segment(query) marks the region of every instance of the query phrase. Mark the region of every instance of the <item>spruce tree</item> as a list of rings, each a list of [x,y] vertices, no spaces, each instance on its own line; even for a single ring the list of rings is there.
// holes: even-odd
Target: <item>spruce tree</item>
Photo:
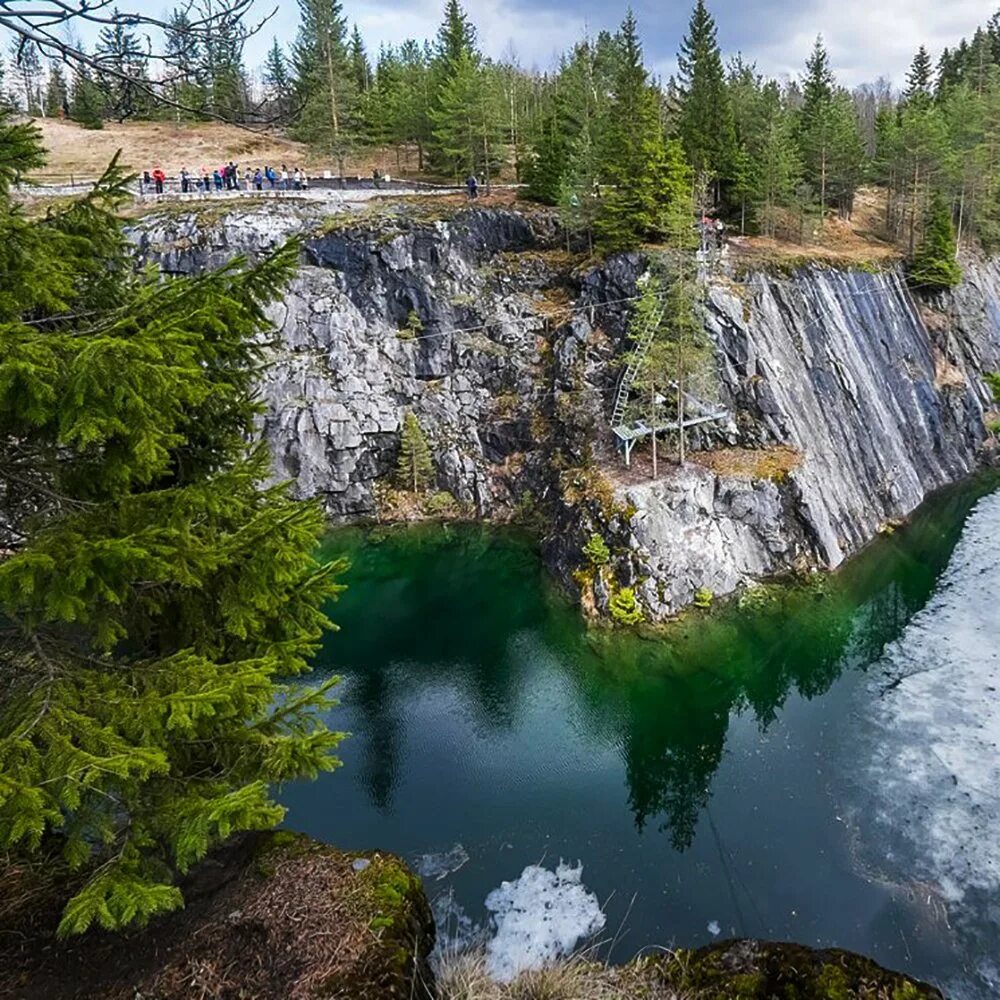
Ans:
[[[68,111],[68,92],[65,79],[59,64],[53,63],[50,67],[46,89],[44,110],[47,117],[58,117],[66,115]]]
[[[602,193],[599,212],[594,229],[599,243],[605,250],[620,250],[634,247],[646,239],[659,233],[661,228],[665,151],[658,94],[650,85],[644,68],[636,21],[630,10],[618,33],[619,55],[600,155]]]
[[[717,196],[720,189],[720,181],[728,177],[731,170],[735,146],[734,120],[726,85],[722,59],[716,36],[716,25],[703,0],[697,0],[691,16],[689,27],[678,54],[680,109],[678,126],[688,159],[696,174],[711,178]]]
[[[202,57],[202,42],[192,25],[188,11],[183,8],[174,8],[169,15],[165,32],[165,60],[169,68],[169,96],[176,103],[192,109],[200,109],[205,101],[205,94],[199,79],[199,68]],[[175,108],[165,107],[162,115],[178,116],[181,112]]]
[[[122,121],[129,117],[146,115],[150,109],[150,100],[142,85],[146,78],[146,58],[138,36],[127,28],[128,18],[115,7],[111,13],[112,23],[101,29],[95,51],[99,61],[106,69],[98,74],[98,82],[104,95],[108,114]]]
[[[339,0],[298,0],[300,13],[299,31],[292,51],[297,90],[301,111],[294,129],[297,137],[335,156],[342,172],[346,156],[358,140],[357,106],[358,96],[348,51],[346,23]]]
[[[266,99],[271,107],[273,116],[283,120],[291,109],[292,81],[284,51],[276,37],[268,51],[264,66],[263,77]]]
[[[433,462],[429,445],[417,417],[411,412],[406,412],[401,430],[400,449],[397,464],[397,477],[400,486],[415,493],[423,492],[431,483],[434,473]]]
[[[949,209],[945,200],[939,192],[935,192],[928,207],[923,235],[910,264],[909,275],[911,281],[916,287],[936,291],[953,287],[961,281],[963,271],[956,258],[957,252],[954,229]]]
[[[462,101],[473,101],[479,81],[481,58],[476,45],[476,32],[461,4],[456,0],[447,0],[443,21],[439,29],[433,55],[429,85],[428,117],[430,124],[430,151],[433,164],[438,170],[457,177],[466,169],[474,169],[467,151],[473,147],[468,124],[474,116],[472,110],[462,106]],[[464,131],[466,137],[458,141],[457,136]]]
[[[0,568],[0,849],[5,865],[28,859],[72,879],[59,934],[124,927],[183,904],[176,878],[234,832],[272,827],[283,816],[269,789],[332,767],[339,734],[328,732],[316,714],[327,706],[330,681],[311,688],[298,682],[327,625],[322,606],[337,593],[338,564],[320,565],[314,555],[324,520],[317,505],[293,501],[285,485],[262,487],[271,467],[265,450],[251,443],[261,408],[253,391],[268,347],[266,310],[297,266],[296,247],[284,247],[250,268],[239,262],[193,279],[133,273],[133,252],[114,213],[133,185],[115,161],[86,197],[30,220],[10,200],[11,181],[43,163],[37,130],[0,121],[0,503],[4,511]]]
[[[930,57],[925,47],[921,45],[916,54],[907,75],[907,85],[903,99],[910,103],[916,100],[929,101],[931,96],[932,68]]]
[[[71,119],[89,129],[102,129],[103,96],[85,66],[75,70],[70,91],[69,110]]]

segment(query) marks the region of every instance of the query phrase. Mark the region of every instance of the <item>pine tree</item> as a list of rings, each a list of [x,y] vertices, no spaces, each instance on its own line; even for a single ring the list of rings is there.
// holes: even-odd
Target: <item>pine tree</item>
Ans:
[[[690,20],[688,33],[683,40],[678,54],[680,109],[678,126],[688,159],[696,174],[713,178],[717,197],[720,190],[719,181],[729,177],[736,143],[732,110],[726,86],[722,59],[716,36],[716,25],[703,0],[697,0]]]
[[[102,111],[103,107],[103,96],[84,65],[75,69],[70,92],[69,111],[71,119],[89,129],[103,129]]]
[[[602,194],[599,214],[595,223],[595,233],[601,246],[609,251],[631,248],[661,230],[665,152],[658,95],[649,83],[643,61],[636,20],[629,10],[619,32],[620,53],[599,157]]]
[[[44,109],[47,117],[56,117],[65,116],[68,111],[68,92],[65,79],[60,66],[54,62],[50,67],[48,80],[46,88]]]
[[[300,13],[299,32],[292,50],[298,96],[302,109],[295,127],[297,137],[336,156],[342,173],[346,156],[358,140],[357,104],[358,98],[347,46],[346,24],[339,0],[298,0]]]
[[[411,412],[406,412],[401,431],[400,450],[397,465],[398,482],[402,488],[418,493],[423,492],[431,483],[434,473],[434,467],[429,445],[417,417]]]
[[[907,75],[907,85],[904,95],[904,100],[908,102],[919,101],[929,101],[931,96],[932,68],[930,57],[925,47],[921,45],[916,54]]]
[[[954,229],[947,204],[939,192],[934,192],[926,216],[923,236],[913,256],[909,269],[909,280],[917,287],[932,290],[948,289],[958,284],[962,277],[962,270],[956,258],[957,252]]]
[[[12,178],[43,163],[37,130],[0,121],[0,502],[4,510],[0,580],[0,846],[4,864],[24,860],[77,873],[58,933],[124,927],[183,904],[175,879],[234,832],[271,827],[283,816],[269,788],[334,767],[339,734],[327,731],[316,714],[328,705],[329,682],[311,688],[286,679],[302,674],[328,623],[321,608],[337,592],[338,565],[320,565],[313,555],[325,522],[317,506],[291,500],[285,486],[262,487],[271,466],[262,447],[250,444],[260,410],[253,391],[267,348],[265,308],[278,297],[297,263],[296,247],[280,249],[250,269],[237,264],[193,279],[137,273],[115,209],[128,200],[131,182],[115,161],[86,197],[29,220],[9,200]]]
[[[123,122],[127,117],[149,114],[150,100],[142,85],[146,78],[146,58],[138,38],[135,33],[127,29],[128,19],[116,6],[111,13],[112,23],[101,29],[95,51],[98,60],[105,70],[99,73],[97,81],[105,97],[108,114]]]
[[[273,116],[283,120],[288,114],[291,107],[292,82],[284,52],[277,38],[274,38],[265,61],[263,76],[266,99],[271,107]]]

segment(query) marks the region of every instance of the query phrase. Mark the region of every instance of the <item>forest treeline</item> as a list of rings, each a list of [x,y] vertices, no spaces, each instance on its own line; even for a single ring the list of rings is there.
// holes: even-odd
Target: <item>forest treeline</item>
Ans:
[[[387,165],[452,179],[474,173],[486,184],[499,177],[525,183],[530,197],[560,207],[569,228],[614,248],[662,236],[664,194],[682,183],[693,183],[699,209],[716,212],[741,231],[804,240],[828,211],[850,216],[858,186],[872,182],[888,188],[885,230],[915,257],[925,234],[947,217],[961,240],[976,238],[991,251],[1000,245],[1000,13],[936,61],[921,47],[898,94],[885,79],[850,91],[838,83],[821,37],[807,57],[799,80],[769,80],[739,54],[726,62],[717,41],[715,21],[702,0],[697,0],[679,50],[677,76],[661,82],[645,68],[636,20],[629,11],[618,31],[579,40],[549,73],[523,69],[514,58],[494,60],[482,54],[473,22],[457,0],[447,0],[436,39],[382,47],[371,57],[356,26],[351,31],[339,0],[299,0],[298,35],[287,51],[276,38],[253,83],[242,59],[243,38],[192,35],[188,12],[178,7],[169,17],[161,79],[153,82],[139,39],[124,17],[102,31],[93,52],[115,76],[78,68],[68,80],[57,63],[45,67],[30,45],[11,50],[0,92],[32,114],[63,115],[96,127],[105,119],[218,117],[243,122],[275,121],[340,164],[366,147],[390,151]]]

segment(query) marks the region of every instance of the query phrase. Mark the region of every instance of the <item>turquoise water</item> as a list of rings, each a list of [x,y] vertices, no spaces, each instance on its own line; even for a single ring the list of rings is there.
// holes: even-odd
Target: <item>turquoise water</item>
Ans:
[[[316,667],[345,677],[330,723],[355,735],[342,745],[343,768],[315,782],[283,789],[288,825],[349,849],[389,849],[426,868],[427,856],[451,851],[459,870],[424,882],[432,899],[446,894],[473,922],[483,921],[486,893],[534,863],[582,862],[584,884],[598,896],[607,917],[601,953],[623,961],[645,947],[702,945],[716,936],[745,935],[851,948],[936,981],[952,976],[963,961],[953,940],[908,897],[858,863],[858,833],[839,798],[850,764],[851,705],[868,668],[933,593],[973,504],[995,484],[982,479],[932,499],[904,530],[879,540],[838,574],[764,592],[709,614],[694,613],[656,639],[587,632],[576,611],[550,589],[530,540],[516,534],[479,529],[426,527],[370,534],[351,530],[331,535],[326,550],[350,556],[349,589],[330,612],[342,630],[329,636]]]

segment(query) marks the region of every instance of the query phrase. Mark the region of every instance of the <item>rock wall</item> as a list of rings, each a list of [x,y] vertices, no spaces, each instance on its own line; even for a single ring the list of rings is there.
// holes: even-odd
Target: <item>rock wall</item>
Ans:
[[[670,614],[691,600],[700,587],[724,595],[744,582],[805,565],[835,568],[885,526],[910,514],[930,492],[971,473],[982,459],[986,415],[993,403],[981,373],[1000,369],[1000,265],[970,264],[967,281],[953,294],[921,305],[910,294],[900,272],[806,270],[782,279],[756,274],[737,290],[723,282],[710,289],[707,323],[717,349],[721,396],[737,419],[727,433],[741,445],[789,444],[802,459],[781,481],[719,476],[695,465],[662,481],[620,489],[621,499],[636,511],[621,535],[630,553],[623,577],[636,583],[654,618]]]
[[[464,514],[502,519],[535,507],[548,561],[561,580],[583,590],[584,605],[606,614],[616,591],[631,586],[650,620],[672,615],[702,590],[725,595],[747,582],[804,566],[836,567],[890,522],[907,516],[929,492],[968,474],[980,463],[990,396],[981,374],[1000,369],[1000,264],[973,262],[956,293],[918,304],[895,269],[882,273],[809,268],[784,276],[759,272],[713,280],[706,309],[706,327],[716,347],[719,394],[733,419],[702,434],[700,445],[763,449],[788,445],[801,459],[786,475],[722,475],[700,465],[670,470],[656,483],[625,479],[615,458],[606,416],[619,370],[613,360],[625,348],[628,316],[646,260],[639,254],[618,255],[597,266],[578,270],[559,246],[551,219],[498,209],[469,209],[435,220],[401,207],[360,219],[324,216],[320,207],[269,206],[206,220],[170,215],[146,220],[134,233],[142,256],[171,271],[189,272],[269,249],[293,234],[304,238],[303,264],[274,316],[281,338],[261,390],[268,407],[261,428],[275,455],[275,476],[295,479],[299,496],[320,496],[335,521],[375,517],[396,462],[401,421],[408,410],[418,416],[435,456],[437,489],[450,493]],[[582,547],[594,532],[609,540],[612,559],[587,581]]]

